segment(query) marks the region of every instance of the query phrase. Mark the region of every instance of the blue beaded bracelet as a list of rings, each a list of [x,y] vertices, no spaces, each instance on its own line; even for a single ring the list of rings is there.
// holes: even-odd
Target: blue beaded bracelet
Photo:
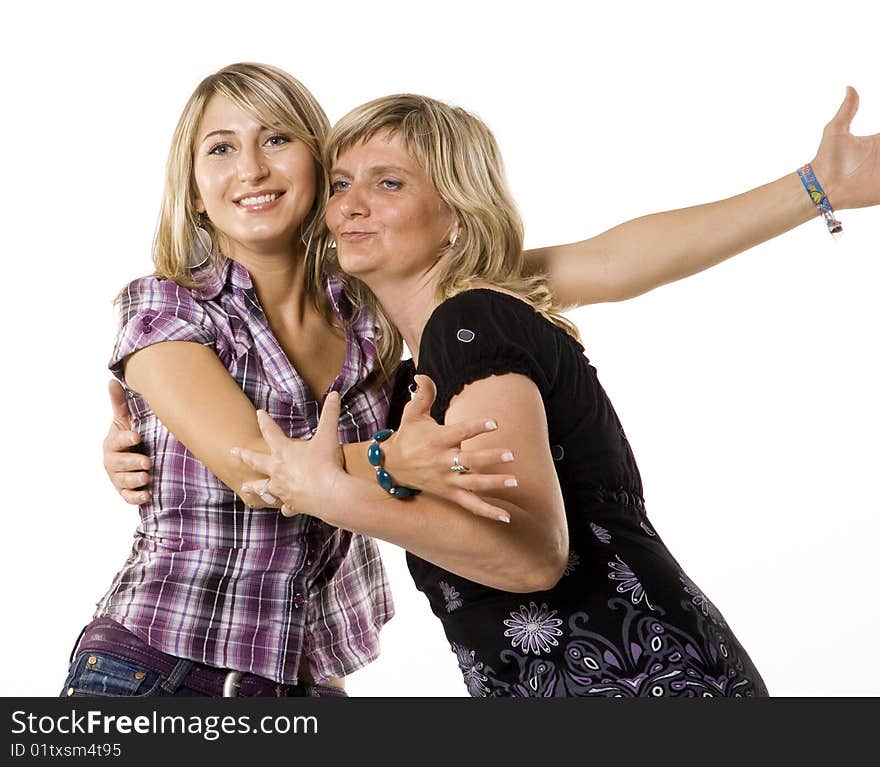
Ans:
[[[383,429],[374,433],[371,443],[368,448],[368,460],[371,466],[375,467],[378,484],[391,495],[397,499],[402,500],[421,493],[418,489],[395,485],[390,473],[384,467],[384,454],[380,443],[386,440],[395,432],[391,429]]]

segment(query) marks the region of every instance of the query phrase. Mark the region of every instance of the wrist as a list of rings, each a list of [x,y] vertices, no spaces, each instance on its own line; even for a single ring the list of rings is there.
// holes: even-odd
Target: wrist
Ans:
[[[380,487],[398,500],[404,500],[419,493],[418,489],[405,486],[395,479],[387,469],[385,447],[394,436],[394,431],[390,429],[382,429],[374,434],[367,451],[367,458],[368,462],[375,472],[376,479]]]

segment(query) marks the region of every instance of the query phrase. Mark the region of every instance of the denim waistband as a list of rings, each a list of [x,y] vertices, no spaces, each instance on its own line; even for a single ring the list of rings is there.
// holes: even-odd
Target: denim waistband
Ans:
[[[87,625],[82,633],[74,653],[75,659],[89,652],[105,653],[126,661],[139,664],[168,678],[177,667],[181,659],[157,650],[115,621],[105,618],[99,618]],[[243,671],[236,681],[237,694],[246,697],[268,696],[285,697],[348,697],[344,690],[327,685],[313,684],[280,684],[272,680]],[[224,685],[231,670],[217,668],[192,662],[192,666],[182,680],[181,685],[209,696],[220,697],[224,694]]]

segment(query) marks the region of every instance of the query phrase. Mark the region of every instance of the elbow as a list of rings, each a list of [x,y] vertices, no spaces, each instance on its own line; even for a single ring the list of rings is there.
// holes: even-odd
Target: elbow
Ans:
[[[555,587],[564,575],[568,562],[567,550],[565,557],[559,556],[546,557],[544,562],[533,570],[533,576],[528,590],[531,592],[538,592],[547,591]]]
[[[503,589],[513,593],[531,593],[548,591],[557,585],[565,573],[569,557],[567,535],[564,539],[546,546],[539,552],[535,552],[533,556],[529,561],[529,565],[512,576]]]

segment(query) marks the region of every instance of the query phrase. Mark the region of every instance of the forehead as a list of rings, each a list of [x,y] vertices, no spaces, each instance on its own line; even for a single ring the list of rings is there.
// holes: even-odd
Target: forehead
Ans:
[[[334,170],[345,170],[352,171],[362,166],[366,167],[375,166],[396,166],[414,173],[423,173],[421,166],[411,155],[404,141],[397,133],[385,128],[370,137],[351,144],[339,152],[334,163]]]
[[[263,129],[267,127],[264,121],[256,115],[234,103],[222,94],[216,93],[208,100],[201,117],[197,134],[198,141],[207,133],[217,130],[227,130],[235,132],[245,132]]]

